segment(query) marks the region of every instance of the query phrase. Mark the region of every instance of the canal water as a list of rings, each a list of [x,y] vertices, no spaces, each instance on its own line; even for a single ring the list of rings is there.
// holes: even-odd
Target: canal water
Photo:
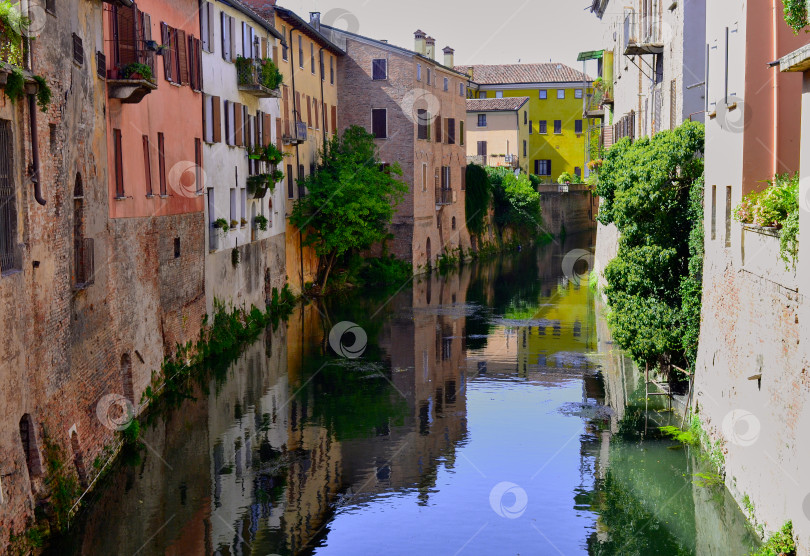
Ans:
[[[699,455],[659,435],[657,427],[681,419],[665,408],[645,407],[644,381],[628,359],[611,343],[595,294],[587,287],[587,256],[572,267],[571,251],[590,248],[593,237],[587,236],[464,266],[445,275],[423,276],[393,292],[364,291],[299,306],[288,321],[268,330],[231,365],[212,374],[190,398],[143,429],[144,450],[116,464],[73,525],[70,536],[53,553],[206,555],[277,554],[445,554],[744,555],[758,544],[739,509],[722,485],[716,486]]]

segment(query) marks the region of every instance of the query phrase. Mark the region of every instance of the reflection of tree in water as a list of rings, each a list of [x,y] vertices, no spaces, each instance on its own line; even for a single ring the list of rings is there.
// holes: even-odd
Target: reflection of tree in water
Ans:
[[[683,555],[692,555],[693,551],[680,545],[664,524],[645,508],[630,489],[609,470],[604,480],[592,495],[600,514],[599,524],[604,533],[595,532],[587,539],[588,553],[594,556],[622,555],[631,556],[646,556],[652,554]]]

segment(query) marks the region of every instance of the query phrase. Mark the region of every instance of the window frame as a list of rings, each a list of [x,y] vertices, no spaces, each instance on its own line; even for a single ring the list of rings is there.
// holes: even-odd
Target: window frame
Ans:
[[[487,117],[486,113],[480,113],[479,112],[478,117],[477,127],[482,128],[487,127]],[[483,120],[483,124],[482,126],[482,122]]]
[[[539,100],[547,100],[548,98],[548,90],[546,89],[540,89],[539,92]]]
[[[373,81],[383,81],[388,80],[388,62],[387,58],[372,58],[372,66],[371,77]],[[377,77],[377,70],[382,67],[383,77]]]
[[[371,108],[371,132],[375,139],[389,139],[388,131],[388,127],[387,108]],[[384,115],[384,124],[385,130],[384,129],[385,136],[378,136],[375,130],[375,113],[380,113],[381,111]]]
[[[564,100],[566,96],[566,89],[562,88],[558,89],[557,90],[557,100]]]

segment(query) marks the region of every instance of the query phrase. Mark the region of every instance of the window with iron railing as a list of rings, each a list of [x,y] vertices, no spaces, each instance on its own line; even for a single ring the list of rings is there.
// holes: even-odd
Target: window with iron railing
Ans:
[[[110,44],[109,50],[111,55],[107,60],[107,77],[114,79],[119,79],[124,77],[128,67],[135,63],[143,64],[149,67],[154,79],[155,73],[155,52],[147,49],[148,45],[152,44],[151,23],[151,18],[150,14],[138,10],[137,5],[127,7],[122,5],[105,3],[104,8],[111,32],[107,40]]]

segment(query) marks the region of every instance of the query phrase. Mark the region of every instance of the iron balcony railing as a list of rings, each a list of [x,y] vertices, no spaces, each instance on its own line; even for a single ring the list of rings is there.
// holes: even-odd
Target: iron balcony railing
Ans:
[[[268,62],[253,58],[241,58],[237,60],[237,81],[239,90],[250,94],[259,98],[280,98],[280,91],[278,88],[272,89],[264,85],[262,77],[264,64]]]
[[[307,126],[305,122],[296,122],[291,130],[285,123],[285,130],[286,132],[283,136],[283,143],[287,145],[293,145],[302,143],[307,140]]]
[[[449,205],[453,203],[453,189],[446,189],[441,187],[437,187],[435,191],[435,201],[437,206]]]

